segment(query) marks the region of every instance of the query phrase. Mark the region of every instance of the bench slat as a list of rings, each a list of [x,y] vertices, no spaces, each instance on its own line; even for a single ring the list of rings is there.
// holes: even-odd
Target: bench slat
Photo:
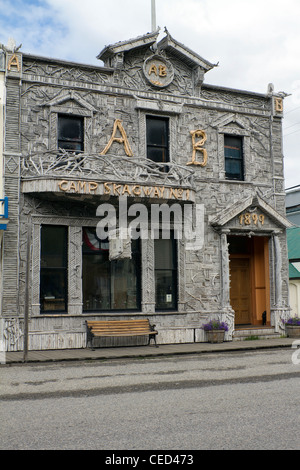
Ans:
[[[139,325],[141,324],[123,325],[118,324],[108,325],[102,325],[99,324],[95,325],[89,325],[90,328],[96,329],[100,328],[105,329],[132,329],[137,328],[146,329],[150,329],[149,324],[145,324]]]
[[[124,327],[125,328],[117,327],[109,327],[105,328],[101,327],[92,327],[91,330],[94,331],[136,331],[150,331],[152,330],[148,327],[143,328],[137,327],[132,328]]]
[[[150,334],[157,334],[157,332],[143,332],[131,334],[128,332],[121,333],[115,334],[114,332],[108,333],[110,332],[105,332],[101,333],[98,333],[94,336],[110,336],[114,337],[119,336],[127,337],[132,336],[147,336]]]
[[[115,335],[121,334],[125,334],[125,333],[129,335],[142,334],[155,334],[155,332],[151,330],[147,329],[148,330],[134,330],[136,329],[130,330],[97,330],[91,329],[92,333],[97,335],[104,334],[117,334]]]
[[[91,331],[94,333],[117,333],[122,333],[127,332],[132,334],[137,333],[150,333],[153,331],[149,329],[129,329],[131,330],[125,329],[92,329]]]
[[[87,324],[92,326],[99,325],[124,325],[130,326],[131,325],[149,325],[149,323],[148,321],[140,320],[131,320],[119,321],[115,320],[107,321],[106,320],[100,321],[92,321],[88,320],[87,323]]]

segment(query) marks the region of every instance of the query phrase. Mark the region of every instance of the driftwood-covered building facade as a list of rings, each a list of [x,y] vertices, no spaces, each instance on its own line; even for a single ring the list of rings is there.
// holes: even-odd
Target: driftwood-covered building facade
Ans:
[[[281,332],[283,318],[289,313],[286,228],[290,225],[285,216],[281,120],[283,116],[283,97],[270,87],[266,95],[208,85],[203,78],[215,66],[179,43],[167,32],[159,43],[157,31],[128,41],[105,47],[98,57],[105,65],[97,67],[29,55],[15,49],[4,49],[6,98],[5,113],[4,192],[9,202],[9,222],[4,235],[2,277],[2,320],[6,350],[23,350],[25,340],[29,349],[81,348],[86,346],[85,320],[92,319],[148,318],[158,331],[157,343],[196,342],[207,341],[201,326],[212,318],[218,318],[230,325],[225,340],[231,340],[238,325],[261,325],[266,311],[266,324]],[[99,223],[111,210],[116,223],[112,231],[120,235],[121,219],[143,236],[128,237],[123,240],[99,238]],[[182,236],[178,236],[178,217],[182,216]],[[161,232],[167,226],[170,235],[163,239]],[[151,219],[156,210],[162,219]],[[190,232],[183,229],[189,223]],[[169,211],[170,223],[166,223]]]

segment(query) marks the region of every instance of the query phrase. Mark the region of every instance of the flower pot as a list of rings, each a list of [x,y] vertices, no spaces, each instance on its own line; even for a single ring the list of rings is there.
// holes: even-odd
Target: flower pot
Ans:
[[[285,327],[286,333],[288,337],[296,338],[300,338],[300,325],[290,325],[286,324]]]
[[[209,343],[222,343],[224,340],[225,332],[222,328],[222,330],[209,330],[205,333],[207,333],[207,338]]]

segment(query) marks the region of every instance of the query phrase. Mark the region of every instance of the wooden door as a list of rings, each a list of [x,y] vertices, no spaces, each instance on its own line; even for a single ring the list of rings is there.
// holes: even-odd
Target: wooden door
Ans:
[[[250,258],[246,257],[240,258],[231,257],[230,262],[230,274],[231,278],[230,291],[230,299],[231,305],[235,313],[235,324],[241,325],[244,324],[251,324],[251,289],[250,266]]]

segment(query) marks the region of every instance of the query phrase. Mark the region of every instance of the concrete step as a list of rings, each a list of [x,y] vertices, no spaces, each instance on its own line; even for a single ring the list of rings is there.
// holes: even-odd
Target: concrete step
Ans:
[[[239,341],[254,339],[272,339],[279,338],[280,334],[275,332],[274,328],[267,326],[252,326],[254,327],[240,328],[235,329],[233,336],[233,341]]]

